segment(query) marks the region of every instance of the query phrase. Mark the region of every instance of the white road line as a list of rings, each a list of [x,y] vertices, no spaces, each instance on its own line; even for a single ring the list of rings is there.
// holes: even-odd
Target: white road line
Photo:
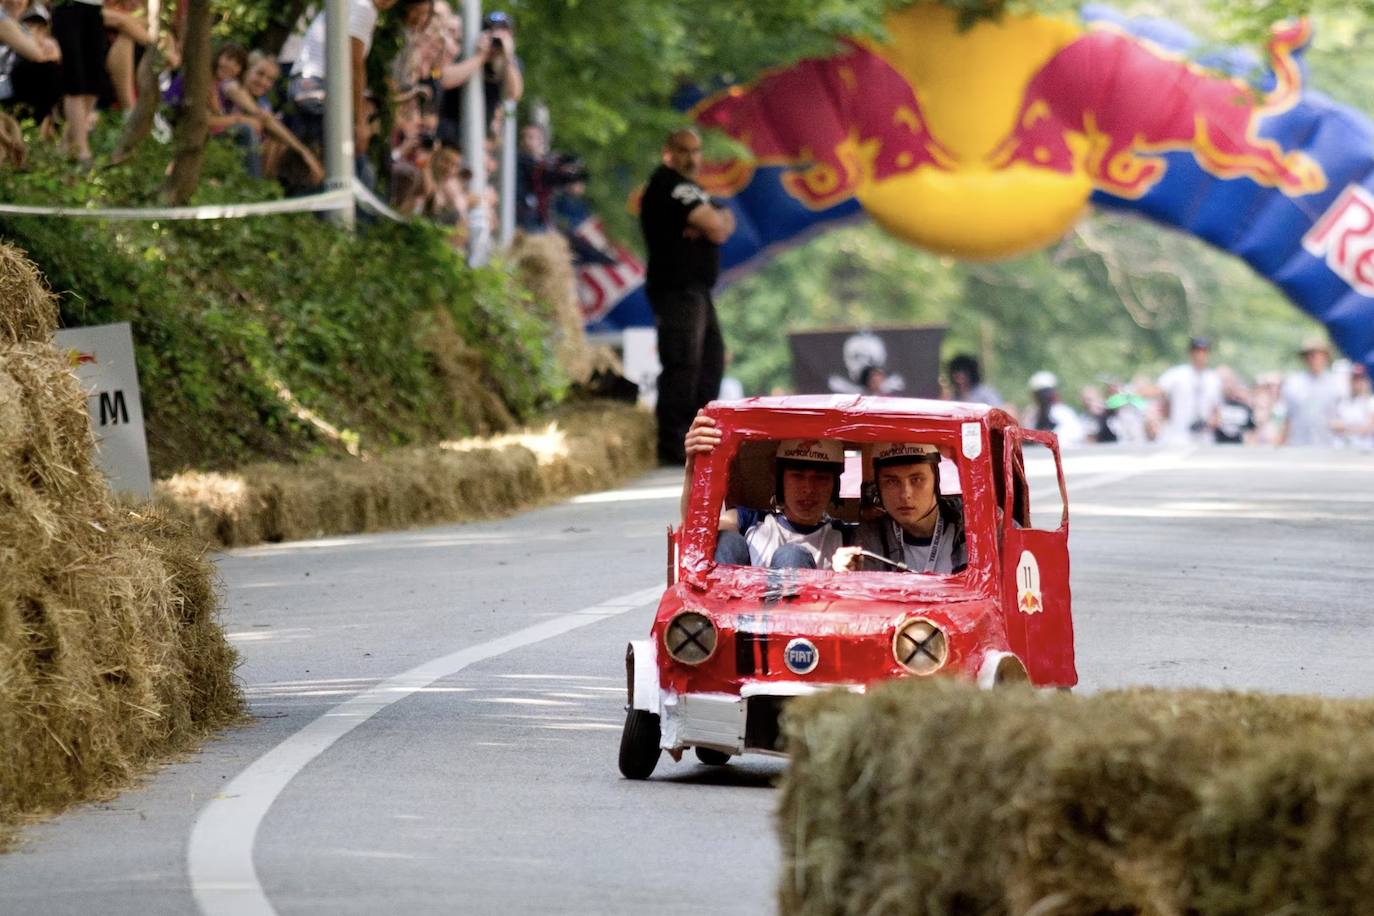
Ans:
[[[195,899],[205,916],[275,916],[275,911],[260,884],[253,863],[253,850],[257,829],[273,803],[293,778],[340,738],[392,704],[471,665],[643,606],[661,596],[662,586],[654,586],[545,621],[488,642],[442,656],[389,679],[337,705],[252,763],[201,811],[191,831],[188,853],[188,874]]]

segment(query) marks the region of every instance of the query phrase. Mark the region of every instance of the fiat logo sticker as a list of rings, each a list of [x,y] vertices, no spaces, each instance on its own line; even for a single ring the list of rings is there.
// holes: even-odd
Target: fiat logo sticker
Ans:
[[[784,655],[784,660],[787,667],[793,672],[800,675],[808,674],[816,668],[819,662],[819,653],[815,645],[808,639],[800,637],[792,640],[787,644]]]

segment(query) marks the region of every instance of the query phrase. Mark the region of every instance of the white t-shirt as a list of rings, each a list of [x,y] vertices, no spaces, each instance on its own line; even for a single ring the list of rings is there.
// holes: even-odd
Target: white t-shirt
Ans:
[[[1337,416],[1342,422],[1346,430],[1344,434],[1344,444],[1361,449],[1374,449],[1374,432],[1365,432],[1374,422],[1374,395],[1366,395],[1356,398],[1345,398],[1338,405]]]
[[[1170,443],[1204,442],[1212,440],[1211,429],[1193,429],[1198,422],[1209,423],[1222,400],[1222,385],[1218,373],[1212,368],[1197,369],[1189,362],[1171,368],[1161,375],[1158,384],[1168,400],[1169,414],[1167,424],[1160,434],[1160,440]]]
[[[293,76],[304,79],[323,79],[326,72],[327,51],[326,46],[326,14],[322,11],[314,18],[302,39],[298,55],[292,72]],[[369,50],[378,17],[378,11],[372,0],[351,0],[348,27],[349,36],[362,42],[365,56]]]
[[[795,544],[804,548],[815,558],[817,569],[829,569],[836,550],[844,544],[844,530],[831,522],[824,522],[809,531],[798,531],[779,512],[759,513],[741,507],[738,511],[742,531],[749,548],[751,564],[755,566],[768,566],[778,548],[786,544]]]
[[[1281,400],[1285,406],[1288,429],[1286,444],[1298,446],[1330,446],[1337,443],[1330,425],[1337,415],[1337,406],[1345,396],[1349,383],[1329,371],[1317,376],[1305,371],[1291,375],[1285,380],[1281,392]]]

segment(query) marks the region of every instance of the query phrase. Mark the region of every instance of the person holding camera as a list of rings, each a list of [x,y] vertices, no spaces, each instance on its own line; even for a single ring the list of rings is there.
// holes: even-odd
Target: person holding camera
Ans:
[[[702,164],[702,142],[697,130],[685,127],[671,132],[664,146],[661,164],[651,176],[642,198],[640,220],[648,254],[646,293],[655,316],[661,365],[656,410],[658,425],[658,457],[661,464],[681,466],[686,460],[682,441],[697,411],[717,395],[724,370],[724,344],[710,292],[719,275],[720,248],[736,230],[734,215],[727,207],[712,200],[695,179]]]
[[[520,101],[524,87],[521,63],[516,55],[513,21],[507,13],[489,12],[484,18],[482,31],[476,43],[476,53],[471,57],[454,60],[440,69],[439,85],[443,91],[440,105],[439,138],[441,143],[456,147],[463,146],[462,115],[464,104],[463,87],[480,72],[485,102],[487,134],[491,133],[504,100]]]
[[[1173,445],[1200,444],[1213,442],[1218,412],[1222,402],[1222,381],[1217,371],[1209,366],[1210,341],[1202,337],[1192,337],[1189,346],[1189,361],[1166,370],[1157,382],[1162,394],[1161,408],[1164,424],[1158,437],[1162,443]]]

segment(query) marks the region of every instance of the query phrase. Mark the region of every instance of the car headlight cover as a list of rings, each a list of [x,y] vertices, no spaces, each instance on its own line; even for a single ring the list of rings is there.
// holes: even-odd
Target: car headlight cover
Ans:
[[[712,656],[717,643],[717,631],[711,620],[703,614],[692,611],[685,611],[672,619],[664,633],[665,648],[670,656],[677,661],[687,664],[700,664]]]
[[[904,622],[897,630],[893,646],[894,656],[898,663],[914,674],[921,676],[933,674],[944,666],[948,657],[948,642],[945,634],[938,626],[923,618],[914,618]]]

